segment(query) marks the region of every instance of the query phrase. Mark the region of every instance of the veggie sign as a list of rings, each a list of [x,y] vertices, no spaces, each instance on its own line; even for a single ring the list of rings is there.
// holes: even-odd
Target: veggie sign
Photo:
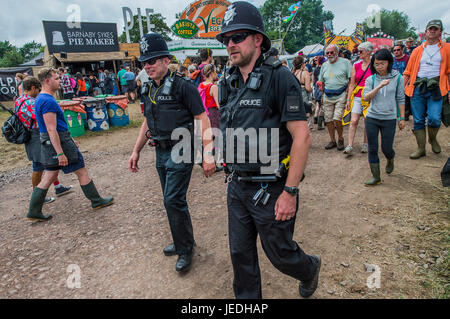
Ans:
[[[178,36],[184,38],[191,38],[195,36],[199,30],[199,27],[191,21],[186,19],[182,19],[182,20],[177,21],[171,28],[174,33]]]
[[[198,31],[196,34],[196,38],[214,38],[222,30],[222,22],[227,8],[231,3],[226,0],[199,0],[188,5],[184,11],[180,15],[180,21],[190,21],[198,27]],[[176,35],[183,36],[174,31]]]

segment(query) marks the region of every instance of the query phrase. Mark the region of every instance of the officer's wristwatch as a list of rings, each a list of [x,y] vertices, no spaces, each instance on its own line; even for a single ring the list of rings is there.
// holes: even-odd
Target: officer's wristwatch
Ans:
[[[284,186],[283,190],[287,192],[288,193],[293,196],[297,196],[299,193],[299,189],[297,187],[293,186],[292,187]]]

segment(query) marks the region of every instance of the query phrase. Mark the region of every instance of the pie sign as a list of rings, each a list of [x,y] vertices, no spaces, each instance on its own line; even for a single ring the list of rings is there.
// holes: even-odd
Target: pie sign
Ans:
[[[177,21],[171,28],[174,33],[178,36],[184,38],[191,38],[195,36],[199,30],[199,27],[191,21],[186,19],[182,19],[182,20]]]

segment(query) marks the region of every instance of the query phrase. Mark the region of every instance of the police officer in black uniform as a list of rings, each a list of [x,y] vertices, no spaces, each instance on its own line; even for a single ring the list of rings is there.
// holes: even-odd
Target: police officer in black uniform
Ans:
[[[156,166],[162,187],[164,198],[164,205],[167,213],[173,240],[172,244],[162,250],[166,256],[179,255],[176,265],[176,271],[185,272],[190,268],[193,253],[194,241],[192,225],[186,199],[186,195],[193,167],[194,153],[193,143],[194,119],[200,121],[203,132],[210,127],[210,122],[205,112],[201,98],[196,88],[178,74],[172,73],[168,69],[170,54],[166,43],[161,35],[156,33],[145,35],[140,42],[140,56],[139,61],[143,63],[145,69],[152,80],[143,87],[144,109],[144,120],[132,154],[129,160],[129,169],[133,172],[137,172],[140,152],[149,139],[152,145],[156,147]],[[215,171],[214,158],[212,154],[212,140],[211,135],[207,138],[204,134],[203,145],[205,149],[202,166],[206,177],[211,176]],[[173,131],[181,129],[181,133]]]
[[[305,254],[292,238],[299,201],[298,187],[306,165],[310,143],[310,138],[303,104],[300,84],[288,69],[281,67],[281,62],[273,57],[263,55],[270,49],[271,43],[265,32],[262,18],[258,10],[248,2],[238,1],[229,6],[224,17],[221,33],[216,38],[225,45],[233,65],[228,77],[222,78],[219,84],[219,99],[221,114],[221,128],[225,143],[224,150],[227,178],[227,196],[229,219],[229,244],[234,273],[234,291],[236,298],[262,298],[261,281],[256,242],[259,234],[263,249],[273,265],[283,273],[300,280],[299,292],[302,297],[308,297],[313,294],[317,287],[321,261],[319,256]],[[270,162],[263,154],[264,146],[269,150]]]

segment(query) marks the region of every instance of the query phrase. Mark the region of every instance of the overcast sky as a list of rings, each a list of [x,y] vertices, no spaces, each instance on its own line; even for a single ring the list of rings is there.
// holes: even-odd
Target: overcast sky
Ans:
[[[145,12],[145,8],[151,8],[164,16],[169,27],[175,22],[175,14],[180,12],[192,1],[184,0],[73,0],[68,1],[46,0],[24,0],[20,1],[2,0],[3,8],[0,12],[0,41],[7,40],[17,46],[21,46],[25,43],[33,40],[45,44],[42,20],[59,21],[66,21],[69,15],[67,11],[69,5],[76,4],[81,7],[81,22],[108,22],[117,23],[119,36],[121,34],[124,26],[122,10],[123,5],[132,8],[133,14],[137,14],[137,8],[141,7],[141,12]],[[323,0],[325,10],[331,10],[335,16],[333,23],[336,34],[345,29],[345,34],[351,34],[355,27],[355,22],[362,21],[369,16],[367,9],[369,5],[376,4],[380,7],[390,10],[396,10],[404,12],[410,17],[412,25],[423,30],[430,19],[442,19],[445,31],[450,32],[450,7],[447,0],[363,0]],[[263,5],[264,0],[249,0],[257,6]],[[294,4],[297,0],[290,1]]]

